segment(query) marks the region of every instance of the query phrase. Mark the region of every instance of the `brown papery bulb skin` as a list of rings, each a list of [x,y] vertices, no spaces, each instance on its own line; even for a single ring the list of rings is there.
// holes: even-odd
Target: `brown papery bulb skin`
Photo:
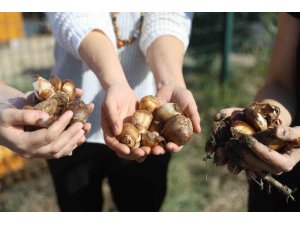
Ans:
[[[231,127],[235,128],[236,131],[241,133],[244,134],[249,135],[253,135],[255,132],[254,128],[252,127],[248,124],[243,121],[239,120],[235,120],[231,125]]]
[[[140,146],[141,136],[139,131],[133,124],[129,123],[125,123],[124,122],[123,127],[121,134],[117,136],[118,141],[126,145],[132,150],[133,150],[139,147]]]
[[[152,121],[152,119],[153,117],[151,113],[145,110],[139,110],[135,111],[132,117],[132,124],[142,133],[146,132],[148,129]]]
[[[69,103],[65,110],[65,111],[69,110],[73,112],[73,117],[71,121],[70,120],[70,124],[72,124],[76,122],[86,123],[89,115],[90,113],[90,111],[86,104],[82,101],[71,101],[73,102]]]
[[[164,125],[163,130],[162,128],[161,134],[167,141],[168,142],[172,142],[178,145],[179,146],[186,144],[191,138],[193,133],[193,128],[192,123],[190,119],[180,114],[175,116],[174,116],[167,121]]]
[[[53,86],[54,87],[56,91],[60,91],[62,87],[62,81],[58,76],[52,75],[51,77],[50,75],[49,81]]]
[[[35,95],[40,101],[43,101],[48,99],[52,97],[55,93],[55,89],[51,83],[47,80],[42,77],[37,75],[36,77],[35,75],[35,80],[33,83],[33,87]]]
[[[263,115],[260,114],[257,110],[250,108],[246,107],[244,111],[245,113],[245,121],[250,125],[255,128],[255,129],[257,132],[265,130],[268,128],[268,124],[266,119],[265,119]]]
[[[179,106],[178,104],[174,103],[166,103],[157,108],[155,112],[155,116],[154,120],[157,121],[161,122],[165,122],[174,116],[178,115],[182,113],[182,111]]]
[[[45,112],[49,114],[49,119],[43,123],[39,123],[39,126],[43,127],[47,127],[51,125],[54,121],[58,119],[58,115],[56,113],[58,109],[58,103],[56,99],[52,98],[49,99],[44,101],[43,101],[39,103],[34,106],[33,107],[34,110],[37,110]]]
[[[158,121],[152,120],[152,121],[148,129],[148,131],[153,132],[153,131],[160,132],[162,128],[163,124],[161,121],[161,123]]]
[[[73,101],[75,99],[76,95],[76,87],[73,81],[66,79],[67,80],[63,80],[62,83],[61,91],[67,94],[69,98],[69,102]]]
[[[155,111],[159,106],[159,104],[158,100],[155,96],[149,95],[148,96],[144,96],[140,101],[138,105],[138,109],[141,110],[145,110],[151,113]]]
[[[161,136],[160,136],[158,132],[154,131],[152,132],[148,131],[142,134],[142,146],[147,146],[151,148],[155,147],[156,146],[163,146],[163,148],[166,144],[166,143],[165,139]]]

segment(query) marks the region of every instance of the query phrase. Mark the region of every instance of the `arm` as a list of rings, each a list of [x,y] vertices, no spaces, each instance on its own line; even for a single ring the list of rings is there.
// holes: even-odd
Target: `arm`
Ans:
[[[185,51],[187,47],[191,23],[191,17],[183,13],[163,13],[160,15],[151,15],[154,17],[158,17],[155,24],[147,25],[149,30],[147,32],[155,33],[158,35],[149,46],[146,51],[146,58],[150,68],[154,74],[157,90],[157,95],[161,103],[168,102],[175,102],[179,104],[183,111],[192,121],[195,133],[200,133],[200,119],[196,103],[191,92],[186,88],[182,70]],[[171,151],[178,151],[182,148],[172,143],[168,143],[167,149]],[[147,40],[147,37],[152,35],[146,33],[142,40]],[[163,149],[158,149],[154,151],[160,152]],[[161,27],[166,28],[165,30],[160,30]],[[143,41],[146,46],[148,41]]]
[[[122,129],[123,120],[134,112],[137,100],[135,94],[128,84],[119,59],[116,53],[115,37],[109,13],[46,13],[49,19],[51,24],[54,36],[58,43],[77,58],[83,60],[95,74],[98,78],[105,92],[105,97],[101,109],[101,122],[106,144],[121,157],[128,159],[134,159],[136,160],[145,155],[145,150],[139,149],[132,154],[127,146],[118,142],[116,136],[120,134]]]
[[[284,126],[290,126],[291,123],[295,116],[297,106],[296,101],[296,86],[297,78],[296,80],[297,60],[297,50],[299,46],[300,28],[300,22],[289,14],[283,13],[279,13],[278,32],[270,63],[268,77],[265,86],[261,89],[257,95],[256,100],[270,103],[279,106],[281,110],[281,118]]]
[[[100,30],[94,30],[88,34],[80,44],[79,53],[82,58],[97,76],[105,92],[105,96],[101,110],[101,121],[104,134],[104,138],[107,145],[120,157],[131,160],[138,160],[150,152],[148,148],[139,148],[132,152],[126,145],[120,143],[115,137],[120,134],[122,130],[122,123],[130,116],[131,116],[136,109],[137,98],[133,90],[129,86],[119,59],[110,39]]]
[[[296,71],[297,63],[297,51],[299,47],[300,33],[300,21],[285,13],[281,13],[279,16],[279,28],[269,67],[269,71],[267,80],[263,88],[257,94],[256,100],[280,106],[281,112],[280,118],[283,123],[277,130],[276,136],[283,141],[294,141],[300,137],[300,127],[289,127],[296,114],[297,106],[296,96],[297,92],[297,75]],[[246,135],[243,137],[247,142],[250,149],[240,149],[236,152],[240,157],[239,165],[247,169],[255,171],[266,171],[275,174],[279,174],[290,171],[300,161],[300,148],[295,148],[289,149],[283,153],[279,153],[270,149],[252,137]],[[230,165],[231,172],[234,172],[234,166]],[[219,157],[220,161],[222,161],[218,163],[222,164],[223,157]],[[220,156],[221,155],[219,150],[215,153]]]

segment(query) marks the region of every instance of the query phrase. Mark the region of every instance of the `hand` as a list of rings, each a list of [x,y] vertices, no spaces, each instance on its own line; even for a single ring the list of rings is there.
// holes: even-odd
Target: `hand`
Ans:
[[[86,124],[76,123],[67,128],[68,124],[72,118],[73,114],[71,111],[66,112],[56,121],[47,128],[45,128],[30,132],[24,130],[24,126],[39,126],[39,124],[45,122],[49,117],[48,113],[34,110],[22,110],[14,108],[2,108],[0,111],[0,140],[2,144],[24,157],[29,158],[35,157],[42,158],[59,158],[68,155],[72,155],[72,151],[79,145],[85,141],[85,136],[83,135],[91,130],[91,124],[87,123]],[[82,96],[82,91],[77,89],[77,96]],[[28,99],[33,99],[31,93],[27,93]],[[89,104],[90,111],[93,111],[93,104]],[[24,104],[30,104],[29,100]]]
[[[200,117],[198,112],[196,103],[192,94],[188,89],[181,87],[164,86],[160,88],[159,88],[157,92],[157,97],[161,105],[167,102],[171,102],[179,104],[180,108],[182,109],[184,114],[189,118],[191,119],[194,130],[194,133],[199,133],[201,132],[200,121]],[[154,147],[151,151],[152,154],[156,154],[156,155],[165,153],[165,151],[176,152],[180,151],[183,147],[184,146],[178,146],[174,143],[170,142],[166,144],[166,150],[165,149],[159,146]]]
[[[119,142],[116,137],[122,133],[122,127],[124,122],[128,122],[130,118],[136,110],[137,100],[136,96],[134,92],[126,82],[122,83],[119,83],[112,85],[106,90],[106,94],[102,105],[101,112],[101,122],[105,141],[108,147],[110,147],[119,157],[130,160],[136,160],[141,163],[150,153],[150,148],[144,146],[140,148],[134,149],[134,151],[131,151],[128,146]]]
[[[251,143],[250,148],[244,149],[239,149],[238,153],[240,158],[239,165],[244,168],[250,170],[259,172],[262,171],[268,172],[276,175],[280,175],[282,173],[291,171],[296,164],[300,161],[300,147],[292,148],[283,153],[278,152],[270,149],[266,146],[259,142],[255,138],[248,136],[245,137],[248,138],[248,142]],[[276,137],[282,141],[293,142],[297,142],[300,138],[300,127],[289,127],[279,126],[276,132]]]

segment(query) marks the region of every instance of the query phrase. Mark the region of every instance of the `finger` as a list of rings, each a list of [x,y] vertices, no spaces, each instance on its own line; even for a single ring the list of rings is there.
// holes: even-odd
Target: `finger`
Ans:
[[[77,146],[81,145],[82,144],[86,141],[86,136],[85,138],[84,134],[77,144]]]
[[[145,156],[146,156],[145,152],[142,149],[138,148],[133,150],[132,150],[130,154],[125,154],[121,152],[116,151],[116,154],[119,156],[117,157],[123,158],[129,160],[138,160],[144,157]]]
[[[89,103],[90,104],[87,104],[88,112],[90,115],[93,111],[95,106],[93,103]]]
[[[1,112],[0,119],[2,124],[5,125],[29,125],[33,126],[37,125],[42,122],[46,122],[49,118],[49,117],[48,113],[40,111],[34,110],[22,110],[11,108],[7,108]]]
[[[129,155],[131,151],[127,145],[126,147],[126,145],[119,142],[114,136],[112,137],[105,134],[104,135],[104,139],[107,145],[114,151],[119,154],[125,155]]]
[[[133,158],[134,159],[136,160],[147,155],[145,151],[141,148],[137,148],[133,150],[132,149],[131,154]]]
[[[193,129],[195,133],[199,133],[201,132],[200,119],[200,118],[195,101],[192,101],[194,102],[188,104],[184,110],[184,113],[187,117],[191,119],[193,127]]]
[[[27,132],[25,133],[29,142],[29,145],[33,148],[39,148],[46,145],[51,144],[52,142],[59,143],[63,143],[60,145],[65,145],[68,140],[69,140],[75,135],[83,128],[83,124],[79,122],[77,122],[73,124],[65,130],[68,124],[68,122],[63,121],[62,124],[58,125],[54,125],[57,126],[50,130],[51,129],[42,129],[32,132]],[[62,118],[62,120],[71,120],[69,119],[67,113],[66,115],[62,115],[66,118]]]
[[[276,132],[276,136],[280,139],[286,141],[295,141],[300,142],[300,141],[298,141],[300,138],[300,127],[290,127],[278,126]]]
[[[155,147],[151,149],[151,154],[156,155],[161,155],[166,153],[165,149],[163,147],[159,146],[155,146]]]
[[[144,151],[146,155],[149,155],[151,152],[151,148],[147,146],[141,146],[140,148]]]
[[[85,141],[85,138],[83,130],[82,130],[76,134],[72,139],[68,141],[66,145],[57,153],[52,156],[55,158],[62,158],[60,157],[71,155],[72,152],[81,144]]]
[[[252,144],[249,146],[252,152],[262,161],[269,165],[273,168],[272,173],[275,174],[279,172],[279,171],[283,172],[287,172],[291,170],[294,165],[298,162],[298,158],[294,157],[294,155],[286,154],[282,154],[270,149],[266,146],[259,142],[255,139],[250,137]]]
[[[122,131],[122,122],[120,117],[119,112],[117,105],[112,103],[113,102],[105,101],[102,108],[104,113],[105,113],[106,118],[109,124],[112,128],[113,133],[115,136],[120,135],[120,134]]]
[[[257,156],[247,149],[239,148],[241,149],[233,149],[235,153],[241,157],[240,164],[240,166],[255,171],[265,171],[269,172],[273,174],[277,174],[278,172],[279,171],[275,168],[274,168],[268,164],[257,157]]]
[[[168,144],[167,142],[166,148],[168,151],[176,153],[177,152],[181,151],[183,147],[184,146],[179,146],[174,143],[170,142]]]
[[[66,128],[68,125],[71,119],[72,119],[73,113],[72,111],[67,111],[61,116],[47,129],[42,129],[31,132],[25,132],[24,137],[24,142],[29,142],[30,147],[38,148],[42,146],[46,145],[52,142],[57,139]],[[77,123],[77,130],[81,129],[83,125],[79,123],[78,125]]]
[[[106,116],[104,112],[102,107],[101,120],[101,124],[102,126],[105,143],[114,151],[119,154],[125,155],[129,155],[131,151],[130,151],[129,147],[124,144],[120,143],[117,139],[113,133],[113,132]]]
[[[83,127],[84,132],[85,130],[85,135],[86,135],[90,132],[91,128],[91,123],[85,123]]]
[[[50,155],[60,157],[64,154],[63,150],[68,151],[68,153],[70,149],[74,149],[79,141],[84,136],[84,132],[80,127],[81,122],[76,122],[78,123],[75,123],[62,133],[57,140],[55,140],[47,145],[46,145],[38,150],[38,153],[43,154],[51,153],[50,154]]]

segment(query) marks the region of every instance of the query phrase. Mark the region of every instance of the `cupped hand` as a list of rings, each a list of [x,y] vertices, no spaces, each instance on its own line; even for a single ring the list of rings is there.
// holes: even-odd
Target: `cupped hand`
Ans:
[[[189,118],[191,119],[194,131],[194,133],[200,133],[201,131],[200,122],[200,118],[195,100],[191,92],[187,89],[183,87],[163,86],[157,90],[157,97],[159,101],[160,104],[163,104],[167,102],[171,102],[179,104],[180,108],[182,109],[184,114]],[[173,152],[179,152],[183,147],[184,146],[179,146],[174,143],[171,142],[167,143],[165,150],[163,147],[159,146],[154,147],[151,151],[152,154],[156,154],[156,155],[165,153],[166,151]]]
[[[130,160],[135,160],[141,163],[150,153],[150,148],[145,146],[131,150],[126,145],[119,142],[117,136],[121,134],[122,131],[123,123],[130,122],[130,118],[136,110],[137,102],[137,98],[134,92],[126,82],[122,83],[119,83],[112,85],[106,90],[106,94],[101,108],[101,122],[104,135],[104,140],[108,147],[115,151],[118,156],[125,159]]]
[[[59,158],[65,156],[70,156],[75,148],[86,140],[85,134],[89,132],[92,124],[88,123],[83,124],[78,122],[68,127],[68,125],[72,118],[74,112],[68,111],[66,112],[56,121],[48,127],[32,131],[26,131],[24,126],[29,126],[40,127],[41,124],[45,124],[49,117],[47,113],[41,111],[31,110],[24,110],[11,107],[0,108],[0,138],[1,144],[7,147],[26,158],[44,158],[48,159],[55,158]],[[36,104],[35,99],[32,92],[28,92],[25,96],[25,104]],[[88,104],[89,111],[92,112],[94,108],[94,104]],[[82,96],[82,91],[77,88],[77,97]]]
[[[29,132],[24,130],[24,126],[39,126],[39,124],[44,122],[49,118],[48,114],[40,111],[32,110],[22,110],[11,108],[6,108],[0,112],[0,134],[1,144],[7,147],[26,158],[38,157],[39,158],[58,158],[72,154],[72,152],[77,146],[85,141],[84,131],[82,123],[75,123],[67,128],[70,121],[72,119],[73,113],[70,111],[65,112],[61,117],[47,128],[43,128],[38,130]]]
[[[249,148],[243,148],[238,151],[234,151],[240,156],[239,165],[242,167],[252,171],[261,172],[261,171],[268,172],[275,175],[279,175],[282,173],[291,171],[294,167],[300,160],[300,144],[296,145],[287,150],[282,153],[272,150],[258,141],[254,138],[250,136],[245,136],[250,144]],[[291,143],[299,143],[300,139],[300,127],[289,127],[279,126],[276,131],[276,137],[284,142]]]

